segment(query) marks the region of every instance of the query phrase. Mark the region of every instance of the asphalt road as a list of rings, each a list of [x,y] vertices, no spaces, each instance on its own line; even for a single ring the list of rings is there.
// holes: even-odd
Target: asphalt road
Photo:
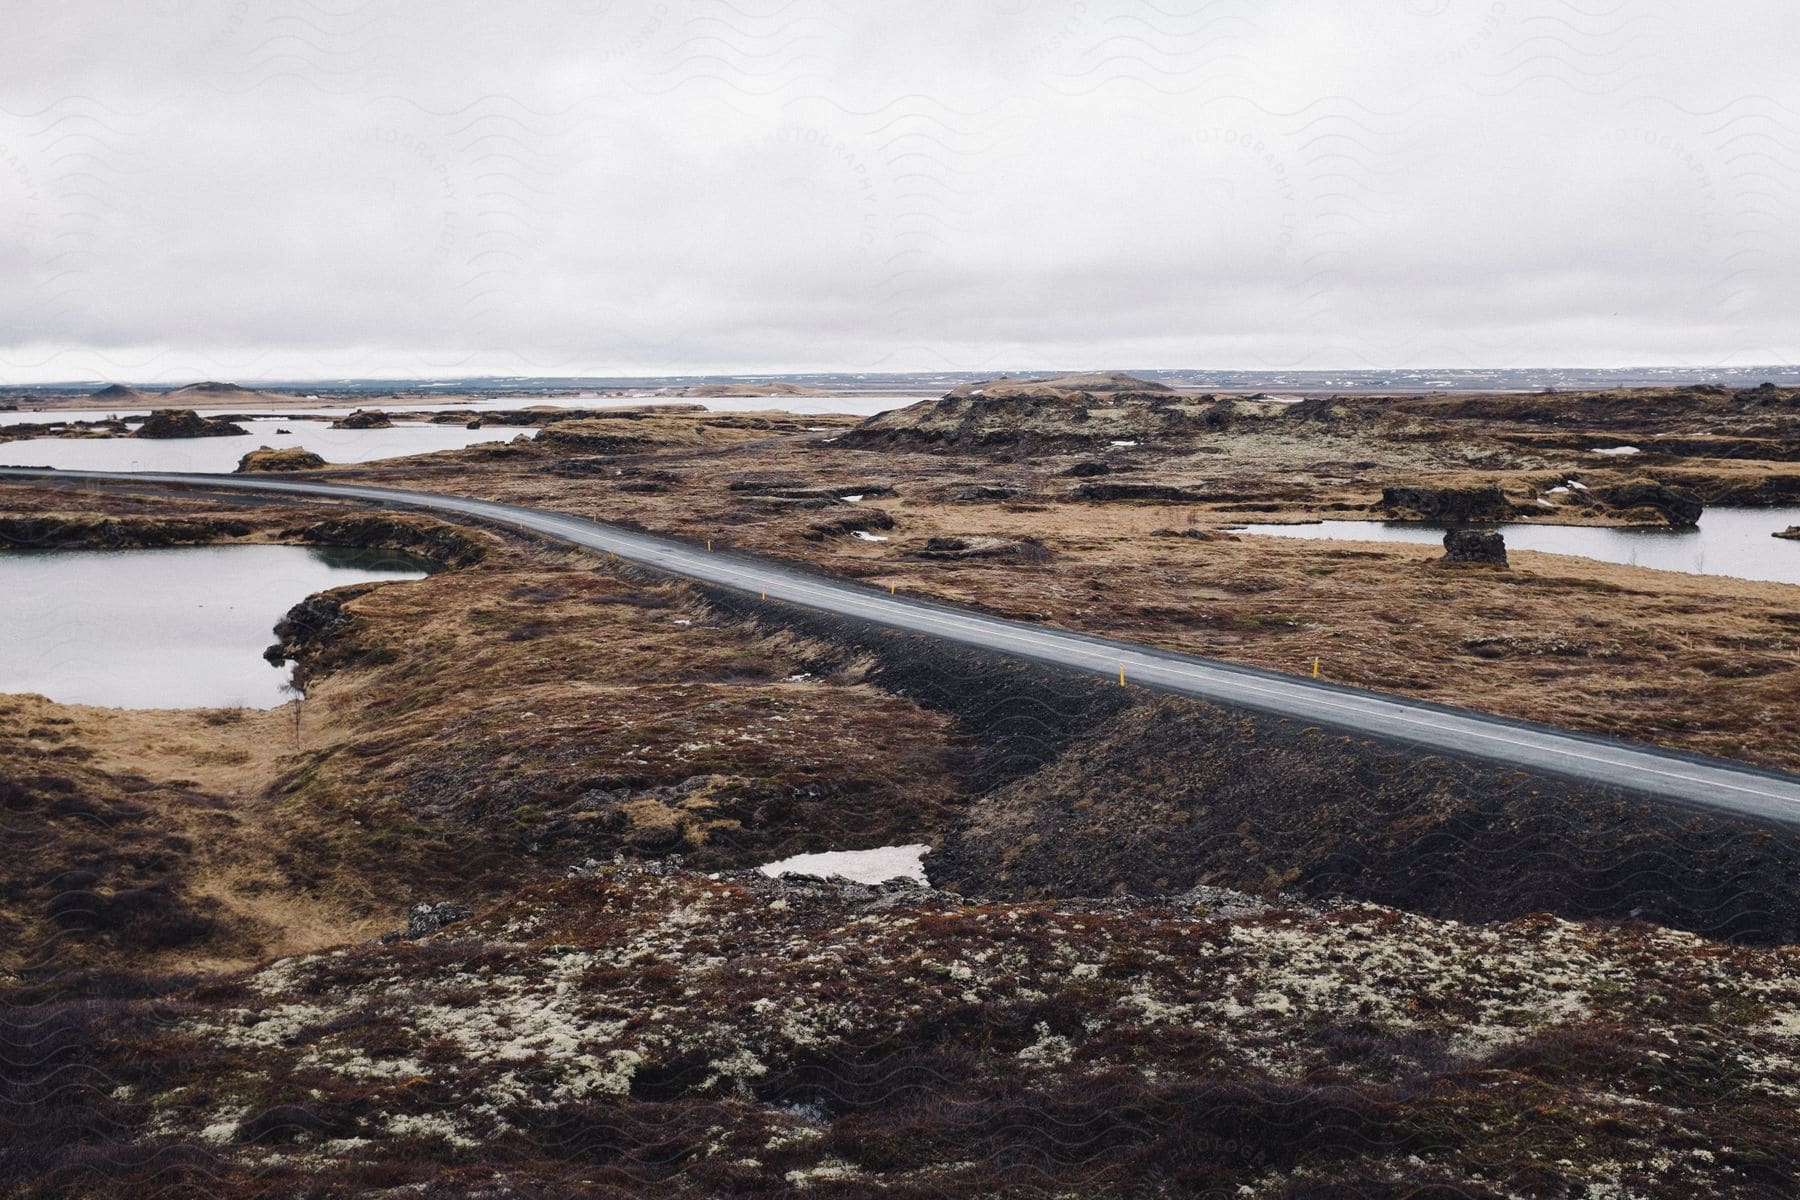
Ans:
[[[1771,824],[1800,826],[1800,777],[1585,734],[1406,700],[1397,697],[973,613],[933,602],[888,595],[856,584],[838,583],[742,554],[713,551],[580,518],[487,501],[400,489],[235,476],[0,469],[0,479],[190,486],[337,498],[454,514],[507,525],[695,579],[846,616],[1117,679],[1122,671],[1128,682],[1363,735],[1408,743],[1444,753],[1486,759],[1569,779],[1614,787],[1691,807],[1737,813]]]

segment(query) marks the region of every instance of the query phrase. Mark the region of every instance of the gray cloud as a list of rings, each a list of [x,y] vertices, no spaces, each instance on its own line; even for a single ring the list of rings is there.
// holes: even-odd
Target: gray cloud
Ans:
[[[1002,0],[851,6],[816,0],[312,5],[301,0],[88,4],[28,0],[10,5],[0,74],[0,380],[381,374],[956,369],[1038,364],[1262,367],[1733,364],[1800,361],[1789,281],[1800,264],[1800,94],[1784,55],[1800,38],[1800,14],[1773,2],[1681,7],[1668,0],[1405,0],[1332,6],[1240,0]]]

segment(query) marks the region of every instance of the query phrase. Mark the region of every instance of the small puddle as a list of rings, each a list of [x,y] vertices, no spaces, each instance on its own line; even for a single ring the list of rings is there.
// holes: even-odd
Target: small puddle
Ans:
[[[1721,508],[1707,510],[1695,529],[1591,527],[1517,522],[1476,527],[1501,531],[1508,549],[1554,553],[1652,569],[1783,583],[1800,583],[1800,542],[1778,539],[1771,535],[1800,524],[1800,506],[1767,509]],[[1449,526],[1414,522],[1327,521],[1293,525],[1262,524],[1237,527],[1232,531],[1246,534],[1327,540],[1440,544]]]
[[[261,655],[276,639],[272,627],[292,606],[314,592],[358,582],[423,578],[437,568],[423,559],[386,550],[250,545],[107,551],[33,551],[0,553],[0,596],[4,597],[3,635],[0,639],[0,693],[39,693],[57,702],[122,708],[275,707],[291,699],[290,668],[273,668]]]

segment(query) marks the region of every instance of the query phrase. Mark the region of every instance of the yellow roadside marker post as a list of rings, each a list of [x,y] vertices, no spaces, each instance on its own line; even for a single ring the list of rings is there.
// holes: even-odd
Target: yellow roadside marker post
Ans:
[[[1119,683],[1121,687],[1127,686],[1124,666],[1121,662],[1119,669]]]
[[[1320,659],[1316,657],[1313,664],[1312,677],[1316,679],[1320,677]]]

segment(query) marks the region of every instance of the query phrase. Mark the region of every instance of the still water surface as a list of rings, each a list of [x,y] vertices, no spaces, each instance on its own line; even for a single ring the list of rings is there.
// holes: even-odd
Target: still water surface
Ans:
[[[1767,509],[1719,508],[1706,511],[1696,529],[1601,528],[1520,522],[1480,527],[1502,531],[1509,550],[1534,550],[1661,570],[1800,584],[1800,542],[1775,538],[1770,535],[1800,524],[1800,506]],[[1239,533],[1317,539],[1441,544],[1446,527],[1412,522],[1331,521],[1308,524],[1242,526]]]
[[[807,415],[830,414],[873,415],[941,397],[941,392],[836,393],[823,396],[740,396],[680,397],[647,394],[620,396],[494,396],[465,400],[381,402],[290,409],[287,420],[314,418],[335,419],[359,408],[378,408],[387,413],[456,412],[477,416],[486,412],[540,408],[579,409],[639,408],[653,405],[698,406],[717,412],[777,411]],[[47,409],[0,412],[0,424],[55,424],[118,418],[134,424],[148,415],[148,409],[79,410]],[[223,410],[201,410],[201,416],[219,416]],[[269,412],[253,408],[240,411]]]
[[[124,708],[273,707],[293,698],[285,689],[292,671],[269,665],[260,655],[274,641],[273,626],[291,606],[315,592],[356,582],[423,578],[434,567],[426,561],[390,551],[255,545],[112,551],[0,552],[0,693],[39,693],[59,702]]]
[[[316,452],[329,463],[360,463],[511,440],[522,433],[534,437],[536,431],[495,425],[472,431],[457,425],[404,422],[383,430],[333,430],[328,421],[287,418],[262,418],[236,422],[248,431],[248,436],[171,439],[141,439],[126,437],[95,439],[32,438],[0,444],[0,466],[47,466],[62,469],[228,473],[234,471],[243,455],[262,446],[280,449],[301,448]]]

